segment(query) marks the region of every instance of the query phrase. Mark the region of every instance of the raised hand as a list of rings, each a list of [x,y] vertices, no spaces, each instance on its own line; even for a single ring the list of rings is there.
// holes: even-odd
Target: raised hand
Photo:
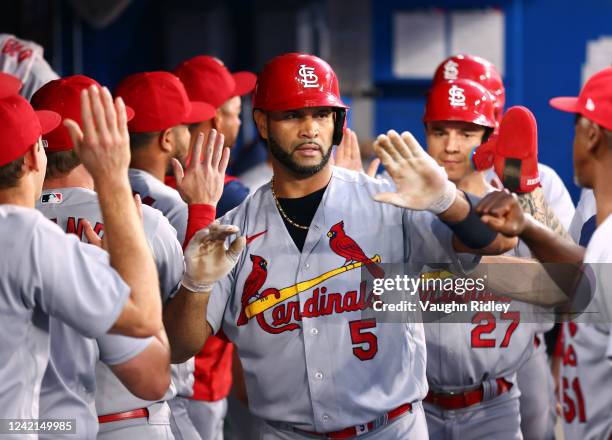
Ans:
[[[242,236],[235,239],[227,249],[224,243],[228,237],[239,233],[238,227],[231,225],[221,225],[217,220],[208,227],[197,232],[188,244],[184,254],[186,268],[182,283],[185,288],[193,292],[210,292],[214,283],[227,275],[235,265],[239,256],[246,244],[246,239]]]
[[[118,98],[113,102],[112,96],[106,87],[102,88],[93,85],[81,92],[81,100],[82,130],[75,121],[68,119],[64,121],[73,142],[74,148],[82,163],[97,182],[113,179],[127,179],[127,171],[130,161],[130,151],[126,109],[122,99]]]
[[[443,167],[439,166],[433,158],[426,153],[410,132],[403,132],[401,136],[395,130],[391,130],[385,135],[379,135],[374,144],[375,151],[396,185],[397,191],[377,194],[375,200],[414,210],[427,210],[437,214],[444,212],[453,204],[457,193],[456,186],[448,180],[447,175]]]
[[[359,172],[365,172],[362,163],[358,140],[356,133],[352,129],[345,128],[344,135],[341,143],[337,146],[334,161],[334,165],[351,170]],[[380,159],[374,159],[369,166],[366,174],[371,177],[375,177],[377,169],[380,163]]]
[[[176,187],[184,201],[188,204],[207,204],[216,206],[223,192],[225,172],[229,161],[229,148],[224,148],[224,136],[213,129],[209,133],[203,159],[202,154],[204,139],[203,133],[199,133],[191,151],[191,161],[184,171],[179,160],[172,158],[172,164],[176,181]]]

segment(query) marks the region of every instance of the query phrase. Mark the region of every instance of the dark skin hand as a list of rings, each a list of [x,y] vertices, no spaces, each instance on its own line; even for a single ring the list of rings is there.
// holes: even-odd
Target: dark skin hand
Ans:
[[[506,190],[491,193],[484,197],[475,209],[485,224],[495,231],[509,237],[519,237],[529,248],[533,256],[542,263],[565,263],[560,265],[545,265],[545,269],[570,299],[573,295],[576,284],[582,274],[582,262],[584,258],[585,249],[571,241],[560,236],[529,216],[524,214],[517,199]]]

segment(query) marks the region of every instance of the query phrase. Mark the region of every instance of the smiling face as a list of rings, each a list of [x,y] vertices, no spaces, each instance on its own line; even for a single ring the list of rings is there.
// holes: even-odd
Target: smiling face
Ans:
[[[332,142],[334,127],[334,110],[330,107],[315,107],[285,111],[273,111],[265,113],[257,110],[254,115],[261,136],[267,140],[273,159],[295,174],[304,177],[314,175],[328,164],[332,149]]]
[[[472,149],[482,143],[486,131],[485,127],[471,123],[459,121],[434,121],[426,124],[427,152],[436,160],[438,164],[444,167],[450,180],[456,183],[472,172],[469,160]]]

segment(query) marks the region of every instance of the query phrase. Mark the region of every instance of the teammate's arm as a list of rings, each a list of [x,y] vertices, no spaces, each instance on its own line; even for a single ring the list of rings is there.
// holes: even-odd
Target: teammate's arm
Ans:
[[[453,246],[456,251],[484,254],[498,254],[506,252],[515,247],[518,242],[515,237],[503,237],[485,226],[474,212],[472,203],[465,194],[457,189],[454,183],[450,182],[443,167],[439,166],[433,158],[426,153],[411,133],[405,132],[400,135],[391,129],[386,135],[379,135],[374,144],[375,150],[395,184],[396,192],[379,193],[375,196],[375,200],[413,210],[428,211],[438,216],[454,233]]]
[[[505,190],[486,195],[474,210],[481,216],[482,221],[492,229],[508,237],[519,237],[529,248],[535,258],[544,263],[560,263],[581,264],[584,258],[585,249],[571,241],[560,236],[529,216],[524,214],[517,200]]]
[[[195,293],[182,286],[170,302],[164,307],[163,314],[163,319],[168,335],[172,342],[171,359],[171,363],[181,363],[186,361],[199,352],[202,348],[207,338],[212,332],[205,318],[206,316],[210,292]]]
[[[228,275],[238,260],[239,255],[246,244],[245,237],[238,237],[226,249],[225,242],[227,238],[240,232],[236,226],[224,225],[214,222],[211,226],[198,232],[190,242],[185,251],[185,262],[186,270],[179,290],[172,301],[165,307],[164,318],[167,333],[172,341],[172,363],[178,363],[183,362],[199,352],[212,331],[206,320],[209,297],[215,283]]]
[[[170,346],[165,332],[162,328],[147,347],[140,353],[128,361],[115,365],[108,365],[113,372],[128,390],[137,397],[146,400],[155,401],[161,399],[167,391],[170,385]]]
[[[77,153],[84,165],[93,177],[105,225],[105,232],[111,264],[131,289],[130,295],[111,331],[127,335],[143,337],[156,334],[162,326],[161,315],[161,303],[157,273],[132,196],[127,173],[130,160],[129,138],[125,105],[119,97],[114,104],[109,91],[105,88],[100,92],[97,87],[93,86],[81,93],[81,103],[83,132],[75,121],[69,120],[65,121]]]

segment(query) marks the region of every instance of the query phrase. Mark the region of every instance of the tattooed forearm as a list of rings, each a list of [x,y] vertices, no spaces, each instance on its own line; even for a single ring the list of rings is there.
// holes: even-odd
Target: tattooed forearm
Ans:
[[[521,194],[517,194],[519,203],[524,212],[532,215],[537,220],[559,235],[567,239],[571,239],[568,232],[565,229],[556,215],[552,210],[544,198],[544,194],[541,188],[537,188],[530,193]]]

